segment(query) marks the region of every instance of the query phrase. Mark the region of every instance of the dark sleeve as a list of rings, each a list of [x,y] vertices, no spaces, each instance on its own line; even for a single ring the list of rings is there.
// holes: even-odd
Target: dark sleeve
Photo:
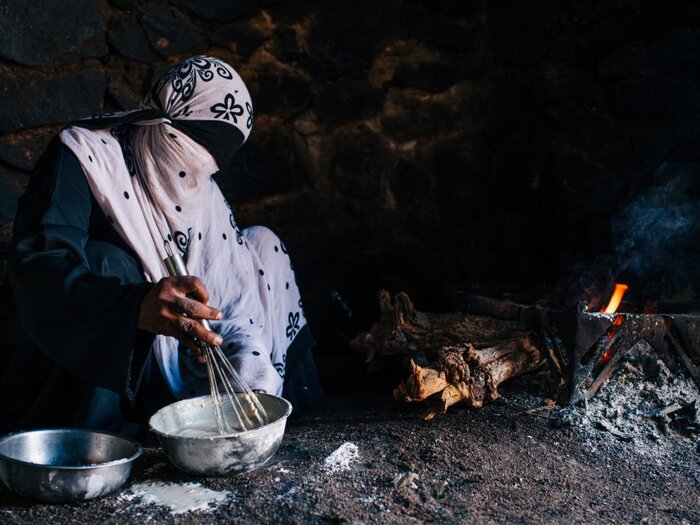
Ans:
[[[8,274],[16,299],[20,322],[31,339],[57,364],[86,383],[110,389],[132,400],[135,396],[154,337],[137,329],[137,319],[142,299],[153,284],[145,282],[134,282],[115,276],[99,275],[91,271],[85,249],[90,240],[88,234],[93,201],[83,170],[74,154],[56,139],[40,161],[32,176],[28,190],[20,201],[14,229],[14,248],[8,263]]]

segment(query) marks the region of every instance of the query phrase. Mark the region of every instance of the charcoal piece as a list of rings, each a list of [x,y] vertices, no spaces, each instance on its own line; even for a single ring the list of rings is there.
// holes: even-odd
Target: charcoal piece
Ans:
[[[621,431],[607,421],[603,419],[599,419],[595,421],[596,428],[606,431],[612,435],[618,438],[623,441],[632,441],[633,436],[628,433]]]
[[[698,420],[698,416],[697,399],[685,404],[681,407],[674,411],[669,413],[669,416],[671,420],[671,426],[683,432],[696,434],[700,434],[700,420]]]
[[[648,412],[645,416],[650,418],[661,417],[666,416],[681,409],[683,407],[676,403],[666,406],[658,407]]]
[[[64,72],[45,78],[36,73],[27,73],[5,74],[0,77],[0,133],[12,132],[45,124],[62,123],[101,112],[106,83],[104,72],[84,70],[79,72]]]
[[[35,66],[48,64],[55,61],[64,61],[69,59],[101,56],[107,53],[104,35],[105,18],[98,3],[90,0],[72,0],[68,2],[61,0],[6,0],[2,5],[2,12],[0,18],[0,56],[27,65]]]

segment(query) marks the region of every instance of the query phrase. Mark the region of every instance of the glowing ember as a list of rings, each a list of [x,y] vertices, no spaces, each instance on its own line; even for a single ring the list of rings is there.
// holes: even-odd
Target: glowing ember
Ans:
[[[608,330],[607,332],[607,336],[608,340],[612,339],[614,336],[617,330],[614,328],[621,326],[624,321],[625,317],[621,315],[617,317],[616,317],[611,326]]]
[[[623,297],[629,287],[625,284],[617,283],[616,282],[614,291],[609,303],[605,309],[601,310],[602,313],[615,313],[619,307]]]
[[[612,340],[617,332],[617,328],[622,325],[625,319],[624,315],[619,315],[621,316],[616,317],[612,324],[608,329],[607,334],[607,340],[610,341]],[[604,364],[608,362],[613,355],[613,351],[615,347],[614,342],[611,342],[601,358],[598,363],[599,366]]]

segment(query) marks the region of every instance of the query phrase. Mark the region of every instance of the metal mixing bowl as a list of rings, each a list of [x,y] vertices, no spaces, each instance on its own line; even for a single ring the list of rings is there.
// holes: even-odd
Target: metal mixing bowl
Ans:
[[[129,476],[133,461],[142,454],[142,447],[134,440],[113,434],[79,429],[50,429],[13,433],[0,438],[0,478],[8,488],[20,495],[49,502],[83,501],[108,494],[122,486]]]
[[[150,422],[151,430],[156,433],[165,453],[172,463],[185,472],[202,476],[231,476],[258,468],[265,464],[277,450],[283,437],[287,419],[292,410],[291,404],[283,398],[267,394],[258,394],[259,399],[268,415],[270,423],[262,427],[230,435],[221,436],[217,435],[197,437],[186,437],[175,435],[182,428],[202,425],[215,427],[211,398],[207,395],[176,402],[163,408],[151,417]]]

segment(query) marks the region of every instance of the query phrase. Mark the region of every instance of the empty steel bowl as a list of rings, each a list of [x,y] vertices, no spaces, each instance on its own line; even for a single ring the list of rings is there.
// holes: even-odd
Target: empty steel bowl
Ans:
[[[246,472],[260,467],[266,463],[278,449],[283,437],[287,419],[292,410],[291,404],[283,398],[266,394],[257,395],[267,414],[271,423],[258,428],[229,435],[187,436],[177,435],[183,428],[202,427],[216,428],[215,418],[210,396],[206,395],[173,403],[163,408],[151,417],[150,422],[151,430],[156,434],[165,453],[172,463],[183,471],[200,476],[230,476]]]
[[[0,478],[8,488],[20,495],[49,502],[83,501],[108,494],[122,486],[129,476],[133,462],[142,452],[142,447],[134,440],[113,434],[79,429],[50,429],[13,433],[0,438]]]

